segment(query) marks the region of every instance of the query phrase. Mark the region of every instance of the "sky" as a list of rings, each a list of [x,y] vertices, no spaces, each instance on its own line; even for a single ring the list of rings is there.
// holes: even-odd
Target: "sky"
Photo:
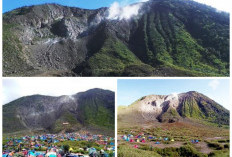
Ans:
[[[3,13],[23,6],[27,6],[40,4],[49,3],[56,3],[68,6],[72,6],[89,9],[94,9],[102,7],[109,7],[115,2],[119,3],[121,7],[122,6],[123,6],[137,2],[146,1],[148,0],[3,0]],[[227,12],[231,11],[231,0],[194,0],[211,6],[212,6],[220,10],[227,11]]]
[[[88,89],[97,88],[107,89],[112,91],[116,91],[116,79],[112,78],[111,79],[107,78],[53,78],[16,78],[18,79],[12,78],[3,78],[3,82],[2,84],[3,88],[2,97],[2,103],[3,105],[14,100],[23,96],[33,95],[36,94],[53,96],[70,95],[76,94],[76,93],[88,90]]]
[[[166,95],[173,94],[177,93],[177,94],[186,92],[191,91],[196,91],[205,95],[212,99],[221,105],[228,109],[230,109],[230,88],[229,79],[139,79],[141,80],[135,79],[126,79],[124,80],[120,79],[118,80],[117,91],[117,105],[120,106],[122,105],[127,106],[131,104],[135,101],[144,96],[149,95],[155,94],[156,95]]]

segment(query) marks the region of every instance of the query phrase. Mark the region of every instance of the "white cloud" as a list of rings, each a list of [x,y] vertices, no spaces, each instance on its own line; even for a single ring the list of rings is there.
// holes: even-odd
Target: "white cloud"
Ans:
[[[120,20],[124,19],[128,20],[129,19],[133,16],[137,16],[142,5],[142,3],[132,4],[134,5],[129,5],[129,1],[127,0],[126,1],[116,2],[112,3],[108,11],[109,13],[107,19],[114,20]],[[140,0],[137,2],[141,2],[142,1]],[[144,3],[145,1],[146,0],[142,0]]]
[[[218,80],[213,80],[211,81],[210,81],[208,85],[214,90],[216,90],[220,83]]]
[[[15,79],[9,78],[7,79],[3,79],[3,84],[2,103],[5,104],[18,98],[25,96],[36,94],[55,96],[67,95],[71,95],[75,94],[79,92],[85,91],[89,89],[96,88],[109,89],[107,90],[115,91],[116,87],[116,79],[112,78],[58,78],[19,78]]]
[[[194,0],[201,3],[206,4],[218,9],[219,10],[228,11],[226,12],[231,12],[231,0]]]
[[[148,0],[139,0],[139,2],[146,2],[150,0]]]

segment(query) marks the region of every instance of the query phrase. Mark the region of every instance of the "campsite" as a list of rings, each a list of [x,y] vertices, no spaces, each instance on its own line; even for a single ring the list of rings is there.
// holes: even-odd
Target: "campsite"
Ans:
[[[3,137],[3,152],[2,157],[13,156],[22,157],[26,156],[33,157],[42,157],[46,156],[53,157],[91,157],[95,156],[108,157],[114,156],[115,147],[114,138],[109,136],[101,135],[97,135],[86,132],[76,132],[72,133],[48,134],[42,134],[26,136],[16,136],[16,135],[8,137]]]
[[[161,124],[157,122],[151,123],[144,123],[141,127],[137,126],[127,127],[124,126],[118,129],[118,156],[121,157],[131,155],[137,157],[141,156],[142,153],[144,157],[152,156],[156,157],[169,156],[196,156],[200,157],[215,156],[225,157],[229,155],[229,133],[228,129],[221,127],[222,128],[217,128],[213,126],[205,126],[197,124],[191,125],[186,122],[182,122]]]
[[[228,157],[230,153],[230,112],[228,109],[228,101],[222,102],[215,101],[215,97],[209,97],[207,92],[200,92],[195,90],[191,90],[193,85],[197,88],[202,91],[206,89],[210,92],[213,91],[213,93],[218,94],[219,93],[207,85],[213,82],[210,80],[147,80],[123,80],[119,81],[118,89],[118,93],[123,93],[118,101],[117,120],[117,131],[118,135],[117,140],[117,151],[118,157],[125,157],[129,156],[138,157],[142,156],[145,157],[222,157]],[[184,90],[190,90],[186,92],[173,92],[176,91],[182,91]],[[221,97],[227,95],[223,91]],[[130,100],[124,99],[132,97]],[[224,86],[228,86],[226,82]]]

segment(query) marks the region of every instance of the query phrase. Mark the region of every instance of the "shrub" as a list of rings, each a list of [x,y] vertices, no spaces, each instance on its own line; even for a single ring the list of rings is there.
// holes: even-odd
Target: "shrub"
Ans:
[[[209,142],[208,145],[208,146],[217,150],[219,150],[223,149],[223,146],[221,144],[213,142]]]
[[[224,148],[229,148],[231,146],[228,144],[226,144],[225,143]]]
[[[69,150],[70,146],[68,145],[64,145],[63,148],[64,148],[64,152],[67,153]]]
[[[196,149],[189,145],[187,145],[185,146],[180,147],[178,151],[179,151],[179,155],[183,157],[188,157],[192,156],[197,157],[202,157],[207,156],[197,151]]]

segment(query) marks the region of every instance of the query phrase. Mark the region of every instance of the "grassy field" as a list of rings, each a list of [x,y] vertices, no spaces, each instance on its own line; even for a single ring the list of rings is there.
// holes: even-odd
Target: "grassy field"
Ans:
[[[229,131],[228,126],[219,127],[208,125],[187,122],[165,123],[160,123],[151,123],[145,124],[141,127],[136,127],[135,125],[131,127],[125,127],[125,125],[119,125],[118,134],[118,156],[121,157],[134,156],[132,157],[143,156],[152,156],[157,157],[161,156],[166,157],[166,156],[177,157],[192,157],[190,156],[199,157],[225,157],[229,156],[229,146],[230,148],[229,139]],[[123,135],[134,135],[129,139],[133,139],[133,141],[127,141],[122,138]],[[137,139],[138,134],[145,138],[145,142],[138,142]],[[191,140],[198,140],[199,142],[195,143]],[[151,139],[147,137],[156,137]],[[164,138],[168,138],[168,140],[164,140]],[[156,142],[160,142],[160,144],[156,144]]]

